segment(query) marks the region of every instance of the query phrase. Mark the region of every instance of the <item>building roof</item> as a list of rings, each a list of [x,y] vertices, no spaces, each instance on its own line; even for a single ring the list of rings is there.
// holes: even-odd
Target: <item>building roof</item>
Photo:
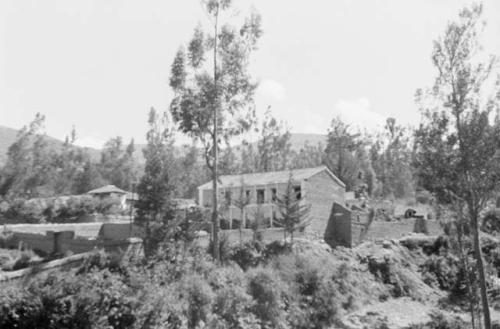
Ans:
[[[113,193],[122,194],[126,194],[127,192],[119,188],[114,185],[107,185],[87,192],[87,194],[108,194]]]
[[[240,186],[242,181],[246,186],[261,185],[280,183],[287,183],[290,176],[290,172],[292,172],[293,180],[296,181],[300,181],[305,180],[320,172],[325,171],[341,186],[345,188],[345,184],[338,178],[325,166],[318,167],[290,170],[279,171],[259,173],[254,173],[235,175],[224,175],[219,177],[219,187],[222,188],[236,187]],[[212,180],[198,187],[198,189],[204,190],[208,190],[212,189]]]

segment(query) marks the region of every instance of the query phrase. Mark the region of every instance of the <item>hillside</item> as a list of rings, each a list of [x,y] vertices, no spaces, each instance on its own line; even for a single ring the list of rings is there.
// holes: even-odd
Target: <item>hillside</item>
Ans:
[[[15,141],[17,136],[18,130],[8,127],[0,126],[0,165],[4,164],[7,158],[7,153],[9,148]],[[48,144],[51,149],[56,149],[61,148],[64,142],[58,139],[48,136],[46,136]],[[100,151],[92,148],[84,147],[89,153],[92,159],[96,162],[100,157]]]
[[[2,126],[0,126],[0,164],[1,164],[5,163],[7,152],[10,145],[15,141],[17,133],[17,130],[8,127]]]
[[[298,151],[303,147],[306,142],[310,145],[318,145],[320,142],[324,147],[326,144],[326,135],[320,134],[314,134],[292,133],[290,140],[292,150]],[[18,130],[0,125],[0,166],[5,163],[9,146],[16,140]],[[137,144],[134,155],[139,163],[144,163],[144,159],[142,151],[146,144]],[[100,158],[100,150],[86,147],[85,149],[87,150],[94,161],[98,161]],[[60,147],[64,143],[61,140],[48,136],[49,146],[56,148]],[[185,148],[181,146],[176,146],[176,153],[181,155],[185,152]],[[234,149],[238,150],[239,146]],[[256,147],[257,142],[254,143]]]
[[[175,260],[155,259],[145,267],[143,261],[135,262],[142,255],[132,248],[122,255],[99,252],[88,254],[83,263],[74,261],[72,266],[61,266],[45,273],[38,271],[27,280],[10,281],[7,287],[0,278],[0,285],[7,293],[0,295],[0,327],[21,327],[25,323],[43,318],[47,324],[62,317],[73,323],[114,323],[117,312],[129,322],[119,328],[163,328],[165,323],[181,324],[191,321],[191,327],[202,328],[207,320],[220,325],[211,328],[272,328],[417,329],[471,328],[464,278],[459,275],[459,262],[451,252],[447,239],[414,234],[399,239],[364,243],[352,249],[340,247],[333,249],[322,241],[308,238],[297,238],[292,246],[277,241],[266,244],[233,242],[232,246],[226,245],[225,262],[215,265],[196,242]],[[500,318],[496,296],[498,289],[498,263],[493,262],[489,268],[489,279],[492,319],[496,326]],[[491,261],[500,243],[494,236],[482,236],[485,258]],[[37,297],[44,292],[46,303],[37,303]],[[112,295],[114,299],[111,306],[103,296]],[[5,273],[9,272],[8,262],[4,264]],[[179,325],[170,328],[187,328]],[[252,324],[243,327],[239,323]]]
[[[304,145],[306,142],[310,145],[313,146],[318,145],[320,142],[323,146],[326,146],[327,138],[327,136],[323,134],[310,134],[296,133],[291,135],[290,144],[291,142],[292,150],[299,151]]]

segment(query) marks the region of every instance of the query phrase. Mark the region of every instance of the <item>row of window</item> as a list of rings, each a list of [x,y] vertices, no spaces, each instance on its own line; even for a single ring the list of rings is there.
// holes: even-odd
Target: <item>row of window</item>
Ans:
[[[266,198],[265,197],[266,193],[266,189],[256,189],[256,202],[257,204],[261,204],[265,203]],[[232,199],[232,191],[228,190],[220,192],[224,195],[224,196],[227,203],[231,205]],[[301,199],[301,187],[299,186],[294,186],[293,189],[296,199],[299,200]],[[272,202],[276,202],[278,197],[276,188],[272,188],[270,189],[271,193],[271,200]],[[251,191],[253,190],[246,190],[245,192],[245,196],[247,200],[251,200]]]

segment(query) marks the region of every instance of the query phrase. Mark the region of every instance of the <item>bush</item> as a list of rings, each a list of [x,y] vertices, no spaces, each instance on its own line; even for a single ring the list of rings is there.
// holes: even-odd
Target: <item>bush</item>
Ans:
[[[483,230],[483,231],[491,234],[500,233],[500,210],[499,208],[495,208],[488,211],[487,211],[483,217],[481,226],[481,230]]]
[[[281,241],[274,241],[266,245],[266,247],[264,251],[264,257],[266,261],[268,261],[276,256],[288,254],[292,252],[292,246],[289,244],[285,242],[280,240]]]
[[[263,252],[264,246],[260,242],[256,241],[247,241],[246,243],[234,245],[231,249],[229,259],[235,262],[245,271],[251,267],[255,267],[262,263],[263,259]]]
[[[432,320],[425,324],[413,324],[406,328],[409,329],[466,329],[471,326],[458,317],[454,317],[452,318],[446,317],[443,313],[439,312],[435,312],[430,314]]]
[[[279,279],[277,273],[269,269],[263,268],[258,268],[247,272],[248,284],[248,291],[255,301],[254,305],[252,308],[253,312],[260,320],[265,327],[274,328],[284,328],[286,315],[285,310],[286,305],[284,300],[286,300],[284,291],[283,284]]]
[[[202,324],[207,322],[211,314],[211,306],[214,298],[214,294],[209,284],[202,277],[194,275],[186,277],[184,288],[186,295],[188,306],[187,312],[188,326],[191,328],[195,328]]]
[[[219,246],[220,258],[222,262],[227,262],[230,258],[232,245],[231,247],[228,236],[223,233],[219,235]],[[208,246],[207,251],[210,254],[212,254],[213,248],[213,241],[211,238]]]
[[[255,303],[246,290],[246,284],[245,277],[241,269],[237,267],[224,267],[212,272],[210,275],[209,281],[216,294],[213,306],[213,311],[218,320],[219,327],[228,328],[260,328],[257,317],[251,311]]]
[[[418,203],[425,204],[432,204],[433,200],[434,202],[434,198],[433,196],[429,191],[425,190],[421,190],[416,193],[416,200]]]
[[[6,211],[4,211],[2,215],[6,219],[11,222],[39,223],[43,220],[43,209],[38,202],[31,202],[22,198],[18,198],[11,201]]]
[[[430,285],[434,282],[436,282],[440,289],[450,292],[452,298],[463,299],[467,294],[467,273],[458,258],[449,254],[439,256],[433,255],[421,266],[421,272],[425,282]]]
[[[131,328],[135,321],[132,310],[138,306],[131,297],[131,291],[118,276],[105,270],[97,272],[92,272],[82,276],[69,275],[63,272],[51,274],[46,278],[35,280],[26,288],[12,287],[0,296],[0,328],[87,328],[94,327]]]
[[[339,318],[339,306],[341,298],[336,282],[328,275],[332,269],[325,268],[325,262],[321,259],[314,259],[304,256],[295,256],[295,263],[294,280],[301,297],[299,301],[302,309],[308,309],[307,316],[303,320],[312,325],[313,328],[323,328],[332,326]],[[298,327],[309,327],[303,324]]]
[[[0,248],[7,249],[11,248],[14,244],[15,242],[15,238],[13,232],[5,232],[5,231],[0,233]]]

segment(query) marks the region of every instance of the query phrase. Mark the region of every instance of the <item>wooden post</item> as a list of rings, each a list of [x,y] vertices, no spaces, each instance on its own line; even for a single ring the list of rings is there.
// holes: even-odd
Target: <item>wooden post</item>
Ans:
[[[232,207],[233,206],[229,205],[229,215],[230,227],[228,228],[232,229],[233,227],[233,220],[232,211]]]
[[[274,227],[273,226],[273,203],[271,202],[269,203],[270,209],[270,228]]]

